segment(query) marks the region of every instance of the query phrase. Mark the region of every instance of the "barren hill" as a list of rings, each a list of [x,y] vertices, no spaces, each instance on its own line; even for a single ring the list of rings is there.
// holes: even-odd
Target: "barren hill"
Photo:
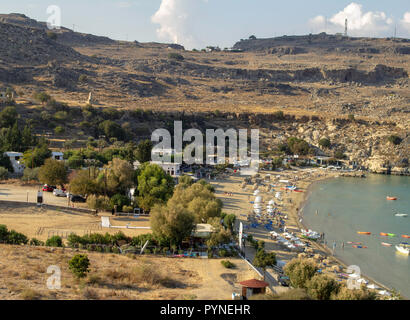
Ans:
[[[285,36],[273,38],[259,39],[252,39],[242,40],[234,45],[234,49],[238,49],[248,52],[265,52],[273,54],[300,54],[312,52],[329,54],[333,53],[382,54],[410,54],[410,39],[399,39],[387,38],[383,39],[377,38],[367,38],[349,37],[341,35],[329,35],[325,33],[302,36]]]

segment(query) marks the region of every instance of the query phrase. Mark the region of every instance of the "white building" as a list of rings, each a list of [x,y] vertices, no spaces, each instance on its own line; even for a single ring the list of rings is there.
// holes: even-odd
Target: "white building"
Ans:
[[[63,155],[65,155],[61,152],[52,152],[52,159],[57,160],[63,160]]]
[[[151,164],[155,164],[159,166],[168,174],[172,177],[177,177],[181,176],[181,168],[180,170],[181,165],[178,163],[165,162],[155,161],[151,161]]]
[[[22,153],[14,152],[5,152],[4,155],[8,157],[9,157],[11,163],[14,171],[14,173],[21,174],[24,172],[25,167],[26,166],[19,161],[22,159],[23,155]]]

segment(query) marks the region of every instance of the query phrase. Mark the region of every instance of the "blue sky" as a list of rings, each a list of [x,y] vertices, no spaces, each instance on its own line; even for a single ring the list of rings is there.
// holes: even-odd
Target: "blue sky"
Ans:
[[[98,35],[105,35],[115,39],[127,40],[173,42],[178,42],[189,48],[202,48],[208,45],[218,45],[222,47],[230,47],[239,39],[255,35],[260,38],[283,35],[317,33],[325,30],[329,33],[343,32],[345,18],[349,19],[349,34],[355,36],[392,36],[397,25],[397,36],[410,38],[410,0],[358,0],[354,2],[341,0],[289,0],[285,1],[267,0],[98,0],[72,0],[68,1],[56,0],[19,0],[0,3],[0,13],[19,12],[38,20],[46,21],[48,17],[46,10],[49,5],[58,5],[61,9],[63,26],[71,28],[75,25],[75,30]]]

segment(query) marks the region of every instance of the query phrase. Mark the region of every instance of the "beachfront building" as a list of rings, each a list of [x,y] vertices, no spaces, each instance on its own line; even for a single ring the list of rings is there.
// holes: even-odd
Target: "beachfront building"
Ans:
[[[63,160],[63,156],[65,155],[61,152],[52,152],[52,159],[57,160]]]
[[[23,154],[18,152],[6,152],[5,151],[4,156],[6,156],[9,158],[13,168],[14,173],[19,174],[23,174],[25,167],[25,166],[21,161]]]
[[[252,296],[258,294],[264,294],[266,293],[266,289],[269,285],[267,282],[254,279],[253,279],[245,281],[239,283],[242,287],[242,297],[244,300],[248,299]]]

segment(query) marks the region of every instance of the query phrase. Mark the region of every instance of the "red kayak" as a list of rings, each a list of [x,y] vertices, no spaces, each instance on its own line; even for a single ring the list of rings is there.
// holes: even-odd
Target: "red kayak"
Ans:
[[[357,232],[358,234],[363,235],[371,235],[371,232],[359,232],[361,231]]]
[[[405,238],[410,239],[410,236],[408,235],[402,235],[402,238]]]
[[[362,245],[362,243],[360,242],[347,242],[347,244],[356,245]]]
[[[380,233],[380,236],[390,236],[386,233]]]
[[[397,197],[393,197],[387,196],[386,199],[392,201],[397,200]]]

